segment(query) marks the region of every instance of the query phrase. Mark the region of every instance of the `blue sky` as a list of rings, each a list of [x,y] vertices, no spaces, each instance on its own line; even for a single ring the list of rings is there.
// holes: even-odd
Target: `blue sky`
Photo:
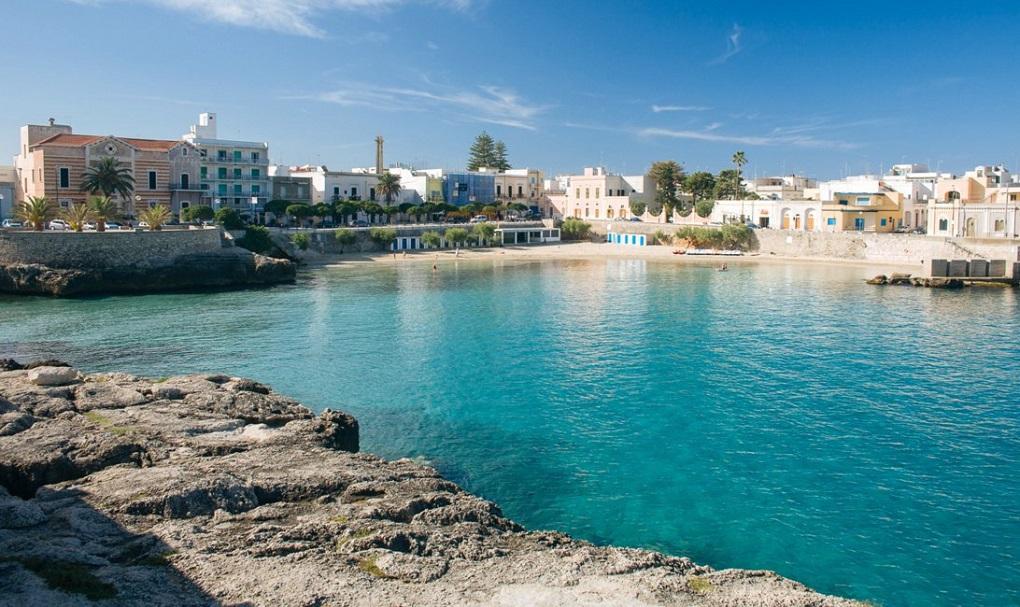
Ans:
[[[676,159],[692,170],[726,168],[735,149],[747,152],[749,174],[800,173],[832,178],[914,160],[958,172],[978,164],[1020,162],[1020,115],[1017,111],[1019,51],[1013,26],[1020,21],[1019,3],[900,2],[761,2],[446,0],[11,0],[4,3],[8,56],[0,86],[0,150],[7,159],[17,151],[17,126],[54,117],[83,133],[178,138],[203,110],[218,112],[221,136],[269,141],[273,162],[328,164],[332,169],[373,164],[375,135],[387,140],[387,162],[462,168],[471,139],[483,129],[508,143],[511,163],[559,173],[601,163],[618,172],[638,173],[655,160]]]

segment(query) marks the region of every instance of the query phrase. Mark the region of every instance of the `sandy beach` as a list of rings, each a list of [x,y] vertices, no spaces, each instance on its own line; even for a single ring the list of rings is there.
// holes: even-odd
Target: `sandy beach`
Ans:
[[[744,264],[819,264],[857,267],[871,274],[898,272],[921,274],[923,269],[919,266],[897,262],[885,262],[869,260],[814,257],[787,257],[772,255],[747,254],[743,256],[673,255],[674,247],[660,246],[635,247],[616,245],[606,243],[572,242],[555,244],[461,249],[459,253],[451,249],[410,251],[393,253],[351,253],[340,255],[326,255],[308,252],[303,260],[312,266],[347,266],[356,264],[399,263],[436,263],[443,265],[458,261],[477,261],[503,259],[532,261],[553,260],[635,259],[664,263],[734,266]]]

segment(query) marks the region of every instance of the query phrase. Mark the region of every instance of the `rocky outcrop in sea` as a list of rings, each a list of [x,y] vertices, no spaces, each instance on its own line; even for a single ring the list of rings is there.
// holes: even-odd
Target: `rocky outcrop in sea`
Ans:
[[[820,595],[800,584],[766,571],[715,570],[681,558],[643,550],[594,546],[559,533],[527,531],[504,516],[497,505],[466,492],[428,467],[409,460],[387,461],[359,452],[358,422],[348,414],[328,410],[319,415],[255,381],[222,375],[192,375],[152,380],[119,373],[86,374],[52,361],[26,366],[0,360],[0,605],[146,605],[150,607],[195,605],[338,606],[560,605],[851,606],[854,601]]]

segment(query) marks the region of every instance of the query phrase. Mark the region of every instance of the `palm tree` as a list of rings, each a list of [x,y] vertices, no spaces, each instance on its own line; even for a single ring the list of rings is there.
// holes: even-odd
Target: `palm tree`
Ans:
[[[379,190],[384,195],[386,203],[391,204],[393,197],[399,194],[401,190],[400,179],[399,175],[391,173],[384,173],[378,177]]]
[[[147,209],[140,214],[140,220],[148,225],[149,230],[157,231],[170,220],[171,214],[170,210],[164,205],[160,204]]]
[[[23,201],[17,210],[17,216],[24,221],[32,225],[36,231],[43,231],[47,222],[54,216],[55,209],[46,197],[30,197]]]
[[[734,179],[735,180],[733,192],[734,200],[736,199],[737,194],[740,189],[741,171],[742,167],[747,163],[746,154],[742,151],[737,151],[732,157],[732,162],[736,168]]]
[[[93,196],[88,199],[88,204],[90,208],[91,212],[97,223],[97,231],[101,232],[105,232],[107,220],[114,218],[116,215],[116,206],[113,201],[109,196]]]
[[[77,232],[82,232],[86,224],[92,217],[92,211],[86,202],[73,204],[64,211],[64,217],[71,229]]]
[[[112,156],[102,157],[96,164],[89,167],[82,176],[81,189],[92,194],[101,194],[108,197],[118,195],[129,201],[134,188],[135,181],[130,168],[120,162]]]

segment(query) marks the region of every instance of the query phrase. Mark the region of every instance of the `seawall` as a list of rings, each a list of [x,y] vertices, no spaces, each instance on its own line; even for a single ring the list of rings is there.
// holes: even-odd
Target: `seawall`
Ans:
[[[40,264],[51,268],[72,269],[95,269],[134,265],[159,265],[182,255],[218,252],[223,249],[221,234],[218,228],[184,230],[81,232],[46,231],[42,232],[16,231],[0,232],[0,264]]]

